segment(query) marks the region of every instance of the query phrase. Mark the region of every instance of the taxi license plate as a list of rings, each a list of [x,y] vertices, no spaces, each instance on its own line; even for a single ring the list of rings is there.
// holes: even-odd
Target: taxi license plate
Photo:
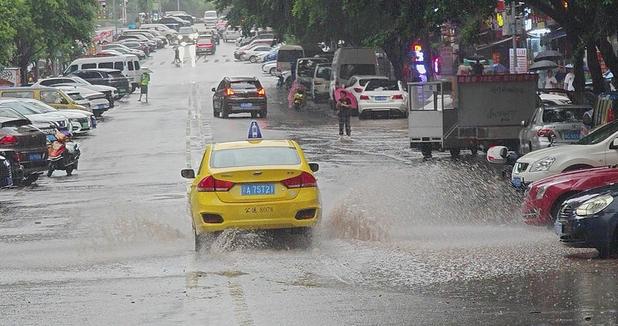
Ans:
[[[375,99],[377,101],[385,101],[389,98],[385,96],[376,96]]]
[[[271,195],[275,194],[275,188],[274,184],[250,184],[246,185],[242,185],[241,188],[241,195],[245,196],[264,195]]]
[[[43,159],[43,154],[39,153],[32,153],[28,154],[28,160],[31,161],[38,161]]]
[[[564,133],[564,139],[567,140],[579,140],[580,136],[580,132],[578,131],[568,131]]]
[[[511,182],[514,187],[517,188],[521,188],[522,184],[522,180],[521,177],[520,177],[514,176],[516,177],[513,177]]]
[[[253,106],[253,104],[251,103],[240,103],[240,107],[243,108],[252,108]]]

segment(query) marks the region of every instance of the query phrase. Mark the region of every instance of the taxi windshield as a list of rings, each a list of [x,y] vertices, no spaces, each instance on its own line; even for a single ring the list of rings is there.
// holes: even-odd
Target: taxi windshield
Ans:
[[[616,132],[618,132],[618,122],[613,122],[615,123],[610,123],[596,130],[584,137],[579,141],[575,144],[586,145],[592,145],[597,144],[606,139],[612,135]]]
[[[291,147],[258,147],[254,148],[243,148],[216,150],[211,154],[210,165],[213,168],[228,168],[233,167],[256,166],[295,165],[300,164],[300,158],[295,148]]]

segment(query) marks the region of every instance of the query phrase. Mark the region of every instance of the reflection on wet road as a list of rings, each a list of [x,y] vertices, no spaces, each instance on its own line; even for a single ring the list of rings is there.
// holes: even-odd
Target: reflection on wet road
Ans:
[[[523,226],[518,215],[520,196],[495,177],[494,171],[472,157],[453,162],[444,155],[424,162],[420,154],[408,148],[406,119],[353,120],[353,139],[338,141],[335,116],[328,108],[312,106],[302,113],[287,109],[285,93],[275,87],[276,79],[261,74],[260,66],[232,61],[233,45],[222,44],[215,56],[197,57],[196,66],[175,67],[171,49],[161,50],[143,64],[153,70],[149,104],[138,103],[134,94],[105,116],[96,132],[82,139],[82,162],[74,177],[41,178],[36,187],[0,192],[0,324],[123,324],[301,325],[576,324],[616,324],[616,261],[598,261],[593,250],[564,249],[548,229]],[[207,252],[193,253],[190,221],[187,213],[186,182],[178,174],[185,166],[197,167],[205,143],[244,138],[250,118],[242,116],[224,120],[213,117],[210,90],[226,75],[256,75],[266,85],[269,98],[269,119],[259,121],[267,138],[292,138],[299,141],[310,160],[320,163],[319,181],[326,213],[311,247],[305,248],[294,238],[266,232],[225,232]]]

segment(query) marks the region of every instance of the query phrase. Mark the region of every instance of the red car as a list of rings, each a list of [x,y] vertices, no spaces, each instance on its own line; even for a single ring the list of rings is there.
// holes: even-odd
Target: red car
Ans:
[[[618,168],[608,167],[597,168],[568,172],[545,178],[532,183],[527,190],[522,207],[522,211],[525,223],[532,225],[547,225],[553,223],[563,202],[568,198],[580,192],[618,182]]]

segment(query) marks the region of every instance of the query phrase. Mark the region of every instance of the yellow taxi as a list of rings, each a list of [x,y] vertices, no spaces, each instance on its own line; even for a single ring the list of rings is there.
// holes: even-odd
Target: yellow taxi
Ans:
[[[189,192],[189,199],[197,251],[205,235],[232,228],[245,229],[292,229],[297,233],[309,233],[311,227],[315,226],[321,215],[321,206],[317,181],[313,173],[319,170],[317,163],[308,163],[300,146],[293,140],[263,140],[258,137],[244,141],[218,143],[207,146],[197,173],[192,169],[183,169],[180,174],[185,178],[193,179]],[[257,123],[252,122],[252,128],[257,128]]]

